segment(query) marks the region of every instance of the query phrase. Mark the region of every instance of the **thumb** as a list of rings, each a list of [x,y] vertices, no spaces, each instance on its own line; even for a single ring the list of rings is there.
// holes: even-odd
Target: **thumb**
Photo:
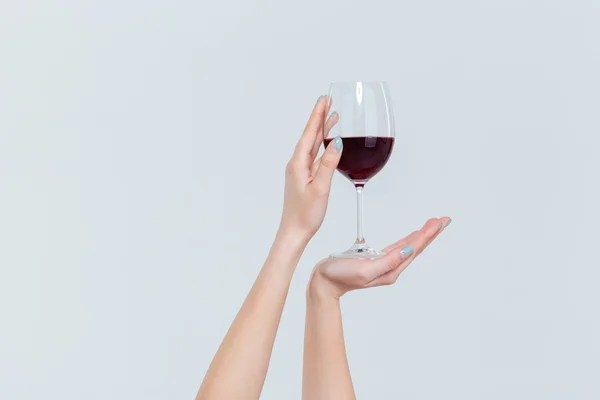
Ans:
[[[368,275],[369,281],[371,281],[389,272],[394,270],[403,264],[413,254],[414,250],[412,246],[407,246],[400,250],[395,250],[373,261]]]
[[[337,136],[327,146],[325,152],[322,156],[313,182],[320,188],[328,191],[331,184],[332,177],[337,167],[342,154],[343,144],[341,137]]]

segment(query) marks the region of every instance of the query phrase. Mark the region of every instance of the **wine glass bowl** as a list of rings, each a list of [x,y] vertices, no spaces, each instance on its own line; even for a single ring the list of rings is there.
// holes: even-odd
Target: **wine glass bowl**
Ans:
[[[364,137],[342,137],[344,151],[337,168],[339,172],[347,178],[357,186],[363,186],[385,166],[391,154],[394,144],[394,137],[378,137],[366,136]],[[324,142],[326,147],[332,139],[332,138],[327,138]]]
[[[372,178],[381,171],[389,159],[394,146],[395,129],[389,89],[385,82],[357,82],[335,82],[330,85],[328,96],[328,113],[325,117],[323,133],[325,147],[337,136],[341,137],[343,144],[343,151],[337,169],[343,175],[353,183],[357,191],[357,238],[353,246],[345,252],[330,255],[333,257],[371,259],[377,258],[382,255],[367,244],[363,236],[362,209],[362,194],[364,185]]]

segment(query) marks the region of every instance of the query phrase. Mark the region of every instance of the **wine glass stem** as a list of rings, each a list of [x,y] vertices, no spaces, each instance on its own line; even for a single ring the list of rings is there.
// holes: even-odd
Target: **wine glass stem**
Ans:
[[[365,243],[363,232],[363,186],[356,186],[357,196],[357,238],[356,243]]]

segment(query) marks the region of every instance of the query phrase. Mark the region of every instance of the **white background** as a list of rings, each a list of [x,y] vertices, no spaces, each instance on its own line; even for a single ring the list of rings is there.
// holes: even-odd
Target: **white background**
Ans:
[[[396,149],[388,165],[365,189],[366,236],[370,243],[381,248],[419,227],[431,216],[450,215],[455,221],[392,287],[349,294],[343,301],[346,341],[356,390],[360,399],[600,399],[600,375],[599,212],[600,4],[597,0],[391,1],[230,1],[2,0],[0,12],[0,399],[192,399],[208,364],[258,272],[276,232],[281,208],[284,167],[317,97],[327,91],[329,80],[380,79],[390,82],[397,125]],[[300,398],[305,285],[313,264],[329,253],[347,248],[355,236],[354,188],[338,174],[335,179],[327,219],[300,262],[290,291],[262,398],[291,399]]]

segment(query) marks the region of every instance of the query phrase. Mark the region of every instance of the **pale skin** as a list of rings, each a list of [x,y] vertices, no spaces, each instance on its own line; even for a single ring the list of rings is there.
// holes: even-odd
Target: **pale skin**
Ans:
[[[214,357],[197,394],[196,400],[247,399],[258,399],[262,390],[283,308],[295,268],[306,246],[320,227],[326,212],[332,177],[343,151],[342,141],[338,138],[330,142],[321,158],[315,160],[327,132],[338,122],[339,117],[335,112],[323,123],[329,110],[326,99],[321,97],[315,106],[304,131],[287,166],[283,211],[280,225],[269,254],[254,284]],[[451,219],[447,218],[432,219],[420,230],[384,250],[388,255],[373,261],[325,259],[315,267],[307,289],[307,308],[304,363],[303,399],[355,399],[345,352],[339,298],[349,290],[392,284],[413,259],[446,227]],[[409,255],[399,250],[413,247],[415,252]]]
[[[240,400],[259,398],[265,380],[273,345],[291,280],[297,264],[307,244],[320,227],[326,212],[332,177],[342,152],[341,140],[332,140],[320,159],[315,160],[323,141],[323,129],[327,131],[337,120],[337,115],[330,117],[323,127],[324,118],[328,111],[327,102],[322,96],[315,106],[304,131],[287,166],[282,219],[270,252],[255,282],[213,359],[196,396],[197,400],[233,399]]]
[[[307,289],[307,308],[305,330],[303,379],[303,400],[323,400],[327,399],[348,400],[356,398],[351,378],[345,347],[340,306],[340,297],[353,290],[393,284],[408,266],[448,225],[452,220],[448,217],[430,219],[420,230],[414,232],[383,250],[386,255],[376,260],[352,260],[327,258],[316,265],[311,276]]]

